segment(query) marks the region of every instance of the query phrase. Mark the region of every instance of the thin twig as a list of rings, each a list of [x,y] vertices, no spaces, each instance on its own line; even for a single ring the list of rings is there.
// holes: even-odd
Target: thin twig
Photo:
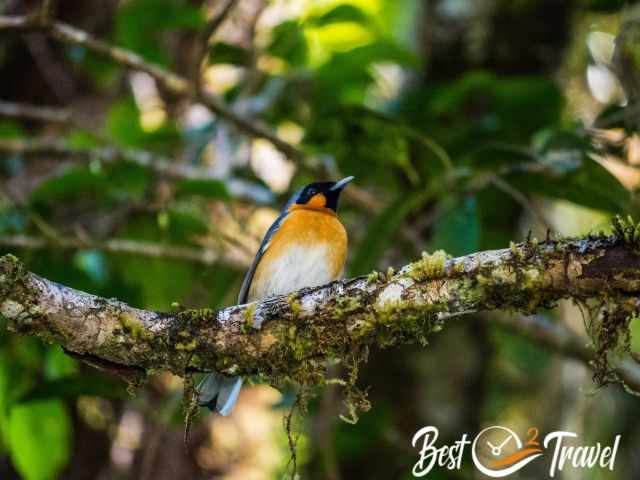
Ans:
[[[202,76],[201,74],[202,68],[206,62],[206,58],[209,51],[210,42],[212,38],[231,12],[238,0],[227,0],[222,7],[209,21],[200,34],[200,50],[198,53],[194,69],[194,82],[197,92],[201,92],[202,88]]]
[[[27,119],[53,123],[69,124],[73,122],[72,112],[70,110],[32,105],[19,103],[9,102],[0,100],[0,116],[14,118]]]
[[[53,249],[57,248],[67,250],[93,249],[111,253],[131,254],[149,257],[187,261],[209,266],[219,263],[223,263],[229,266],[240,269],[246,268],[247,264],[239,258],[226,256],[209,249],[175,245],[169,245],[126,239],[110,239],[102,241],[94,241],[64,237],[57,237],[55,242],[43,237],[23,235],[1,235],[0,240],[0,246],[7,248],[19,248],[31,250]]]
[[[60,234],[54,226],[50,224],[38,213],[18,198],[8,189],[2,188],[0,186],[0,191],[13,206],[24,213],[24,214],[51,244],[56,244]]]
[[[486,314],[482,316],[486,320],[497,324],[513,333],[526,338],[536,344],[544,346],[560,354],[578,360],[591,367],[596,352],[591,345],[591,340],[580,336],[570,330],[565,326],[557,322],[552,322],[540,315],[531,315],[527,316],[515,314],[506,314],[498,312],[493,314]],[[637,388],[640,384],[640,370],[633,360],[629,358],[622,360],[614,370],[627,385],[632,385]]]
[[[33,139],[0,139],[0,154],[19,155],[25,158],[48,156],[76,159],[81,159],[88,162],[94,160],[109,164],[124,161],[129,161],[173,180],[191,179],[196,180],[216,180],[226,184],[231,195],[235,198],[246,199],[259,204],[264,204],[267,199],[262,190],[249,188],[239,188],[237,179],[222,179],[213,169],[175,161],[170,158],[143,150],[131,148],[122,148],[111,145],[102,147],[84,148],[78,148],[70,146],[58,140],[31,138]]]
[[[488,177],[488,182],[492,184],[497,188],[511,197],[527,211],[529,211],[541,224],[547,230],[553,231],[553,227],[549,223],[544,215],[537,206],[532,203],[525,195],[514,187],[501,177],[497,175],[491,174]]]
[[[42,0],[41,8],[39,15],[39,21],[44,25],[48,24],[54,16],[57,5],[57,0]]]
[[[275,132],[261,123],[229,107],[219,97],[208,92],[198,92],[193,84],[185,78],[148,61],[139,55],[126,49],[112,45],[95,37],[89,33],[62,22],[51,22],[45,26],[39,23],[36,18],[25,16],[0,16],[0,30],[15,30],[24,32],[37,31],[47,34],[63,43],[80,46],[97,54],[108,57],[113,61],[124,66],[145,72],[153,77],[167,90],[175,95],[192,98],[201,102],[217,115],[226,120],[245,133],[256,138],[262,138],[273,144],[275,148],[291,159],[304,164],[308,168],[323,176],[335,176],[336,172],[331,171],[324,164],[313,157],[308,156],[302,149],[281,139]],[[344,194],[355,204],[363,208],[374,209],[381,207],[382,202],[368,192],[352,185]]]

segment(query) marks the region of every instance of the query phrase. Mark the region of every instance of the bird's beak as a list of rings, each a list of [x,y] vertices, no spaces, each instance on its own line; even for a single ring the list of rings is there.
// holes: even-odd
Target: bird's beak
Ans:
[[[341,190],[356,177],[353,176],[349,176],[335,183],[330,189],[330,191],[339,191]]]

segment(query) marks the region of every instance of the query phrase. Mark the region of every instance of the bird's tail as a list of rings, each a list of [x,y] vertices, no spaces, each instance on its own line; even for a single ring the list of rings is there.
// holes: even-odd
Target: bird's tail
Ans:
[[[197,387],[198,393],[198,405],[207,407],[212,411],[217,411],[220,415],[225,416],[229,415],[235,405],[243,382],[241,377],[230,377],[215,373],[211,373],[206,375]]]

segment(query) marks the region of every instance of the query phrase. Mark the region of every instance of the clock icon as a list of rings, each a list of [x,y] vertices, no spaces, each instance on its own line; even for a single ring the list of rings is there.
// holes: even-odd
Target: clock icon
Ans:
[[[533,427],[529,429],[529,433],[532,437],[525,446],[514,431],[506,427],[500,426],[492,426],[484,429],[475,438],[472,445],[472,459],[477,469],[489,477],[496,478],[506,477],[519,470],[535,459],[543,455],[543,451],[536,440],[538,433],[537,428]]]
[[[512,430],[506,427],[500,426],[493,426],[483,429],[476,437],[472,447],[473,451],[484,464],[490,464],[495,461],[510,455],[521,449],[523,445],[518,435]]]

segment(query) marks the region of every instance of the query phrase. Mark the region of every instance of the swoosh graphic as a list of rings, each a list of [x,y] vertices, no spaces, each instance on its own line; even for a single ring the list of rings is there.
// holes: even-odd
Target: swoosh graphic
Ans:
[[[541,452],[542,454],[543,450],[539,448],[526,448],[507,457],[503,459],[492,462],[493,466],[497,468],[508,466],[515,463],[524,458]]]

